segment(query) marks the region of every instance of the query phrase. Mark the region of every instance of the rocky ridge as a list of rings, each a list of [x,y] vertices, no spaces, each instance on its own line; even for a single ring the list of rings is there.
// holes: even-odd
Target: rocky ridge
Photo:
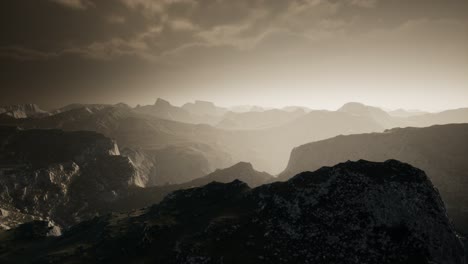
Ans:
[[[59,238],[44,237],[29,241],[27,246],[10,231],[2,234],[0,241],[0,259],[12,263],[34,259],[39,262],[85,263],[113,262],[208,263],[464,263],[463,247],[446,215],[444,203],[424,172],[407,164],[392,160],[381,163],[360,160],[356,162],[347,162],[331,167],[324,167],[314,172],[304,172],[287,181],[264,185],[254,189],[237,180],[228,184],[212,183],[203,187],[177,191],[168,196],[159,204],[145,209],[119,214],[110,214],[80,224],[66,232]]]

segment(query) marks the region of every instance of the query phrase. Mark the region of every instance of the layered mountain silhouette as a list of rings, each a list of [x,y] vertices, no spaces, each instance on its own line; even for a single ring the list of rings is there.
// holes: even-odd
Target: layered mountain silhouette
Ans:
[[[280,126],[290,122],[306,114],[305,110],[299,109],[295,111],[290,111],[275,109],[270,110],[253,112],[244,112],[240,113],[232,112],[226,113],[223,118],[215,127],[226,129],[243,130],[250,130],[271,128]]]
[[[444,206],[437,192],[423,171],[394,160],[379,163],[362,161],[349,162],[311,172],[302,173],[285,182],[265,185],[252,189],[242,182],[236,180],[228,184],[212,183],[203,187],[177,191],[168,196],[158,205],[126,213],[117,213],[95,218],[75,226],[57,238],[47,236],[50,228],[47,223],[33,222],[5,232],[0,237],[0,258],[3,263],[43,262],[48,263],[148,262],[169,263],[464,263],[463,247],[446,215]]]
[[[26,129],[36,128],[47,129],[60,129],[68,131],[94,131],[116,140],[122,149],[128,149],[139,152],[146,160],[159,159],[164,160],[160,164],[158,178],[150,175],[141,175],[149,179],[144,181],[154,184],[179,183],[203,176],[213,171],[217,168],[223,168],[233,164],[231,157],[219,144],[217,130],[207,125],[196,125],[177,122],[137,113],[126,105],[120,104],[111,106],[91,105],[76,108],[50,116],[44,118],[19,120],[7,124],[19,126]],[[178,179],[179,175],[187,171],[191,174],[182,174],[184,178]]]
[[[468,186],[468,124],[452,124],[420,128],[399,128],[388,130],[383,133],[377,133],[341,136],[300,146],[293,149],[288,166],[284,172],[280,174],[279,179],[286,180],[298,173],[304,171],[312,171],[324,166],[330,166],[343,161],[363,159],[375,161],[383,161],[391,158],[407,162],[424,170],[439,190],[447,206],[449,215],[457,227],[464,232],[468,232],[468,194],[466,190]]]
[[[340,135],[374,132],[382,132],[388,128],[413,126],[418,127],[440,124],[468,122],[467,108],[435,113],[415,115],[404,117],[396,117],[376,107],[367,106],[359,103],[347,103],[337,111],[304,110],[297,106],[295,111],[275,109],[271,110],[257,109],[242,113],[234,113],[209,102],[198,101],[186,104],[182,107],[174,106],[162,99],[158,99],[155,105],[132,108],[124,104],[110,105],[82,105],[76,104],[65,107],[50,117],[0,120],[0,124],[16,125],[25,128],[56,128],[71,131],[86,130],[98,132],[115,139],[122,149],[147,150],[152,154],[156,150],[166,149],[166,151],[184,148],[188,157],[197,152],[198,167],[196,175],[203,175],[217,168],[223,168],[244,160],[251,162],[257,169],[274,174],[281,172],[287,164],[289,154],[291,149],[299,145]],[[177,178],[179,167],[169,165],[176,164],[176,160],[170,160],[166,174],[159,183],[176,183],[186,180]],[[213,159],[213,155],[205,155],[203,151],[193,150],[193,146],[203,146],[225,159]],[[191,163],[180,164],[182,171],[190,170]]]

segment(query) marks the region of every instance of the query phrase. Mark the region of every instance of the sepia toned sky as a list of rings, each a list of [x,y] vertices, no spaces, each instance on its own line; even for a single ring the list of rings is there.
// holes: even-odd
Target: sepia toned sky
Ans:
[[[449,108],[468,107],[468,1],[464,0],[181,0],[5,0],[0,2],[0,104],[35,103],[47,109],[71,103],[107,103],[152,104],[158,96],[177,104],[197,99],[213,101],[220,105],[254,104],[268,106],[304,105],[312,108],[336,109],[345,102],[356,101],[388,108],[403,108],[435,111]]]

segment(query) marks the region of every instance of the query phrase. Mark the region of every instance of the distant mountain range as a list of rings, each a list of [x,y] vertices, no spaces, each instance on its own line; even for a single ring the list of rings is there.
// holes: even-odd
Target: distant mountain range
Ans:
[[[38,221],[25,224],[0,235],[0,260],[4,263],[27,263],[31,262],[50,263],[136,263],[339,263],[464,263],[464,249],[445,212],[444,206],[436,190],[422,171],[401,162],[390,160],[383,163],[376,163],[364,161],[342,163],[332,167],[325,167],[312,173],[302,173],[283,183],[275,183],[251,189],[244,183],[237,180],[227,184],[212,183],[199,188],[177,191],[166,197],[160,204],[140,210],[123,213],[115,213],[95,218],[75,226],[58,238],[47,236],[51,228],[48,223]]]
[[[73,104],[52,112],[50,116],[15,119],[0,119],[0,124],[18,126],[26,128],[56,128],[70,131],[85,130],[98,132],[117,140],[122,149],[130,149],[149,155],[148,159],[171,157],[170,153],[162,157],[162,151],[183,151],[189,157],[197,156],[194,160],[200,161],[193,175],[201,176],[218,168],[224,168],[241,161],[247,160],[260,170],[273,174],[281,172],[286,165],[291,149],[299,145],[340,135],[374,132],[382,132],[388,128],[413,126],[418,127],[440,124],[468,122],[468,108],[452,110],[436,113],[412,115],[407,117],[395,116],[376,107],[367,106],[359,103],[347,103],[337,111],[307,110],[297,107],[270,110],[258,109],[241,113],[236,113],[209,102],[199,101],[188,103],[181,107],[171,105],[168,101],[159,98],[154,105],[132,108],[125,104],[109,105],[85,105]],[[154,181],[155,184],[178,183],[187,179],[177,179],[180,171],[193,170],[193,162],[172,166],[178,161],[170,160],[165,163],[169,166],[160,175],[162,180]],[[210,155],[202,149],[210,149]]]

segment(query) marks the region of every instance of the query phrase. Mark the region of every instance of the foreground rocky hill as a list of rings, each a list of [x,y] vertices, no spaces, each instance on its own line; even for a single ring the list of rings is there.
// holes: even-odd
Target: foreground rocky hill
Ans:
[[[383,161],[389,159],[396,159],[407,162],[424,170],[441,193],[443,199],[447,206],[449,215],[460,230],[468,233],[468,181],[468,124],[452,124],[425,128],[400,128],[388,130],[384,133],[376,133],[345,136],[341,136],[300,146],[292,151],[289,163],[285,171],[280,175],[279,179],[286,180],[298,173],[304,171],[312,171],[324,166],[330,166],[345,161],[363,159],[375,161]]]
[[[0,260],[4,263],[22,263],[34,261],[40,263],[95,263],[99,262],[178,263],[399,263],[464,263],[463,247],[447,217],[443,203],[437,191],[423,172],[411,166],[394,160],[379,163],[362,161],[348,162],[314,171],[302,173],[285,182],[280,182],[251,189],[244,183],[237,181],[226,184],[212,183],[202,187],[174,192],[157,205],[148,208],[127,213],[106,215],[77,225],[58,238],[45,236],[49,227],[41,222],[34,222],[13,230],[0,232]]]

